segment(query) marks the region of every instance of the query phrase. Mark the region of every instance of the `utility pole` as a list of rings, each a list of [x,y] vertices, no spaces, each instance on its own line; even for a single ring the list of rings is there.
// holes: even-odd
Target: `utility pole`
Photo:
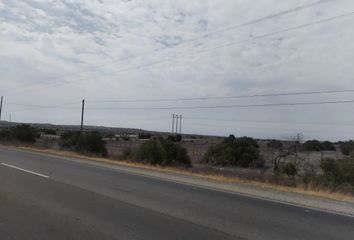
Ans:
[[[0,122],[1,120],[2,108],[3,100],[3,96],[1,96],[0,110]]]
[[[81,120],[81,128],[80,126],[81,133],[83,131],[83,127],[84,115],[85,102],[84,98],[82,101],[82,105]]]
[[[174,124],[175,114],[172,114],[172,129],[171,133],[173,136],[174,130]]]
[[[180,124],[179,129],[179,133],[181,136],[182,122],[182,115],[178,116],[180,117]]]
[[[302,136],[299,132],[296,137],[295,148],[295,160],[297,163],[298,159],[298,154],[300,143],[301,145]]]
[[[178,132],[178,123],[179,115],[175,115],[176,119],[175,133],[177,136]]]

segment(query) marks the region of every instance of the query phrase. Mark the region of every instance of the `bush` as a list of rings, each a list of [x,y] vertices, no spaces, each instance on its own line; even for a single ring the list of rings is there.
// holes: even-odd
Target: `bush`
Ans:
[[[13,138],[11,130],[7,129],[3,129],[5,130],[1,130],[0,133],[0,140],[7,141],[12,140]]]
[[[301,176],[303,184],[304,184],[305,188],[306,188],[310,185],[317,187],[319,183],[319,179],[318,176],[315,171],[314,168],[310,168],[310,169],[305,170],[304,174]]]
[[[126,149],[124,149],[122,153],[119,157],[119,159],[124,160],[132,159],[134,157],[134,153],[132,149],[128,148]]]
[[[270,140],[272,141],[268,142],[267,146],[270,148],[280,150],[283,148],[283,145],[281,141],[277,140]]]
[[[303,149],[307,151],[335,151],[336,149],[333,143],[329,142],[330,141],[321,142],[317,140],[310,140],[312,141],[308,141],[303,144]]]
[[[323,172],[322,179],[324,185],[333,187],[334,188],[339,188],[345,186],[352,185],[350,186],[354,187],[354,157],[346,157],[346,158],[336,161],[332,159],[328,159],[322,160],[320,166]]]
[[[23,124],[4,130],[0,131],[0,140],[8,140],[6,141],[13,140],[17,140],[21,142],[28,143],[32,143],[36,142],[37,134],[37,130],[29,125],[27,124]]]
[[[191,161],[187,153],[186,149],[168,139],[159,138],[157,139],[149,140],[141,145],[137,151],[134,158],[138,161],[150,164],[154,164],[164,166],[176,166],[191,167]]]
[[[138,136],[138,138],[143,140],[148,139],[149,139],[153,136],[149,133],[139,133]]]
[[[53,129],[44,129],[42,130],[44,134],[52,135],[56,135],[57,133],[57,131]]]
[[[354,152],[354,141],[352,140],[345,142],[339,142],[341,150],[341,151],[343,154],[348,156],[349,155],[353,152]]]
[[[336,151],[336,147],[335,146],[332,142],[328,141],[324,141],[322,144],[322,150],[325,151]]]
[[[295,179],[295,177],[297,174],[298,173],[297,168],[295,163],[291,162],[288,162],[284,164],[282,168],[282,172],[285,174],[290,178]]]
[[[253,166],[259,160],[260,156],[260,152],[258,143],[253,139],[248,137],[244,137],[237,139],[232,135],[231,135],[221,143],[210,147],[204,156],[204,162],[215,165],[234,166],[239,166],[244,168]]]
[[[178,134],[176,135],[170,135],[168,136],[168,140],[172,141],[173,142],[178,142],[182,141],[182,135]]]
[[[103,139],[101,134],[97,132],[89,132],[85,133],[77,132],[66,132],[68,133],[64,133],[61,137],[60,146],[66,148],[68,148],[74,150],[78,152],[87,152],[97,154],[101,156],[105,156],[107,155],[106,144],[104,140]]]

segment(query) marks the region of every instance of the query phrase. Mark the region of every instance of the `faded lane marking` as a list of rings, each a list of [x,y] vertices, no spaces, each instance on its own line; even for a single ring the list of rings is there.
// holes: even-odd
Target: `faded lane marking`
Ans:
[[[11,165],[3,163],[1,163],[1,165],[15,169],[28,173],[38,176],[45,178],[49,178],[49,176],[38,173],[31,171],[21,168]]]

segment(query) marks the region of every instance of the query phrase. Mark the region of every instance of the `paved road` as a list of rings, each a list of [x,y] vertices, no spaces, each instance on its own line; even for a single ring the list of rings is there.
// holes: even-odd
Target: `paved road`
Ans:
[[[39,154],[0,147],[0,240],[81,239],[188,239],[282,239],[354,239],[354,218],[348,217],[241,196],[156,179],[129,173],[125,171],[92,165]]]

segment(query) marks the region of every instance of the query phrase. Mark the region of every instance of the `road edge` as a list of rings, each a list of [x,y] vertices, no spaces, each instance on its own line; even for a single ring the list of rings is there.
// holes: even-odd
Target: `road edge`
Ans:
[[[248,183],[230,183],[217,180],[208,179],[201,176],[195,176],[178,172],[162,171],[158,169],[149,168],[145,168],[137,166],[131,166],[120,164],[114,164],[109,162],[97,161],[90,159],[65,156],[62,156],[58,154],[53,154],[34,149],[22,148],[1,145],[4,147],[12,150],[25,152],[53,158],[59,158],[65,160],[89,165],[98,167],[127,172],[131,174],[172,182],[205,189],[243,196],[299,207],[350,217],[354,217],[354,203],[330,199],[298,193],[282,191],[270,188],[263,188],[247,184]]]

